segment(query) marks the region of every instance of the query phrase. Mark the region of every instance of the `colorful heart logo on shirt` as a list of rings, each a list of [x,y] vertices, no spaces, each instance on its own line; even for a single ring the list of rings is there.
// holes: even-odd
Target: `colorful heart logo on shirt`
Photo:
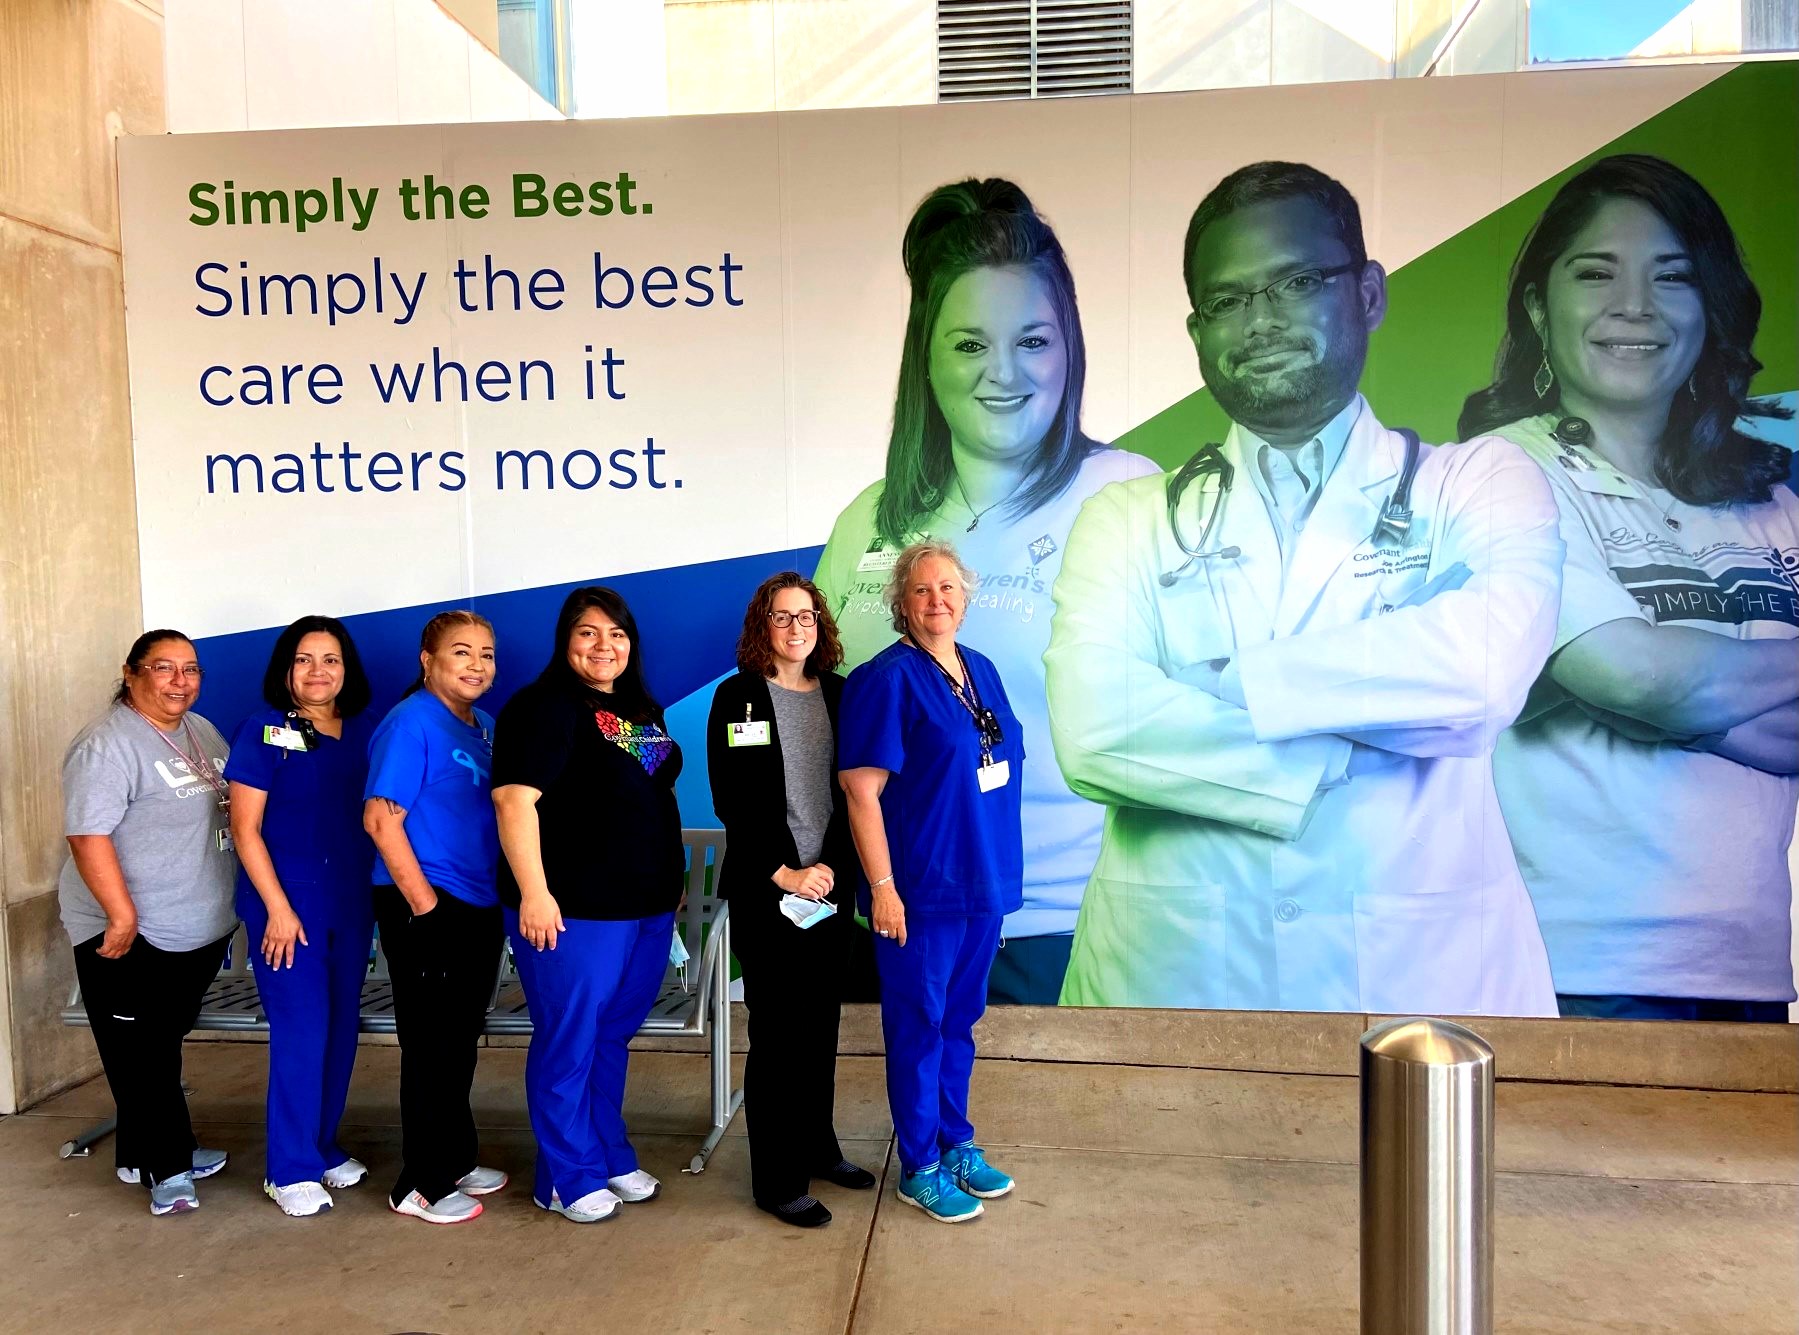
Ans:
[[[603,737],[633,756],[643,767],[652,776],[672,752],[675,744],[666,732],[653,723],[635,723],[603,710],[595,710],[595,718]]]

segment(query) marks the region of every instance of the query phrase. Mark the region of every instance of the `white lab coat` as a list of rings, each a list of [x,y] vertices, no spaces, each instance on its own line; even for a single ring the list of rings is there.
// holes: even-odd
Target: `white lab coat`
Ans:
[[[1192,566],[1168,588],[1158,578],[1186,560],[1168,525],[1164,476],[1114,483],[1088,500],[1075,524],[1054,593],[1055,613],[1045,667],[1056,758],[1073,789],[1109,807],[1100,857],[1083,902],[1062,1002],[1078,1004],[1461,1014],[1555,1014],[1546,950],[1497,805],[1490,762],[1496,736],[1516,718],[1553,642],[1563,553],[1554,501],[1540,470],[1514,444],[1495,438],[1424,450],[1412,490],[1413,526],[1404,548],[1376,548],[1370,534],[1404,462],[1404,441],[1363,404],[1342,456],[1304,527],[1285,578],[1274,527],[1246,471],[1256,466],[1234,428],[1223,449],[1236,474],[1209,547],[1242,549]],[[1183,533],[1196,540],[1218,488],[1214,477],[1190,486],[1182,501]]]

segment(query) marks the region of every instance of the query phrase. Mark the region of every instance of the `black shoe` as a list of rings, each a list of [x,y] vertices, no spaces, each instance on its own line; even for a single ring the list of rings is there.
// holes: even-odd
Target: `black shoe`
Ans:
[[[802,1228],[814,1228],[830,1223],[833,1216],[827,1208],[813,1197],[806,1195],[784,1204],[774,1205],[757,1201],[757,1208],[773,1215],[783,1222]]]
[[[871,1172],[845,1160],[840,1160],[836,1165],[815,1173],[814,1177],[826,1180],[837,1186],[849,1189],[860,1190],[872,1188],[877,1180]]]

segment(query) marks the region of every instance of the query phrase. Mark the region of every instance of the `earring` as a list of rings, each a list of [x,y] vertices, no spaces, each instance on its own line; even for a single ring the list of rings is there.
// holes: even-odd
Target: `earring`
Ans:
[[[1546,348],[1540,365],[1533,378],[1532,384],[1537,398],[1541,401],[1547,397],[1554,384],[1555,377],[1547,356]]]
[[[1696,370],[1689,378],[1686,386],[1689,392],[1690,398],[1696,402],[1697,398],[1696,377]]]

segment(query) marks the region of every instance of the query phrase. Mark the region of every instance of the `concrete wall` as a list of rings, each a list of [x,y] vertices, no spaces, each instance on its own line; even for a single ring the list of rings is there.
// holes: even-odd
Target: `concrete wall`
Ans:
[[[840,107],[917,105],[936,102],[936,18],[932,0],[672,0],[664,6],[667,60],[667,113],[676,115]],[[574,53],[578,80],[581,59],[596,57],[578,46]]]
[[[99,710],[141,618],[113,139],[164,130],[161,0],[6,0],[0,7],[0,626],[0,733],[6,747],[0,765],[0,997],[8,1014],[6,1060],[0,1062],[0,1112],[28,1104],[97,1069],[91,1038],[56,1021],[73,977],[68,945],[58,921],[55,885],[62,857],[59,768],[70,735]]]
[[[564,119],[560,112],[525,83],[467,23],[490,11],[497,40],[497,5],[451,4],[459,19],[434,0],[167,0],[166,70],[169,93],[167,128],[176,133],[363,125]]]

